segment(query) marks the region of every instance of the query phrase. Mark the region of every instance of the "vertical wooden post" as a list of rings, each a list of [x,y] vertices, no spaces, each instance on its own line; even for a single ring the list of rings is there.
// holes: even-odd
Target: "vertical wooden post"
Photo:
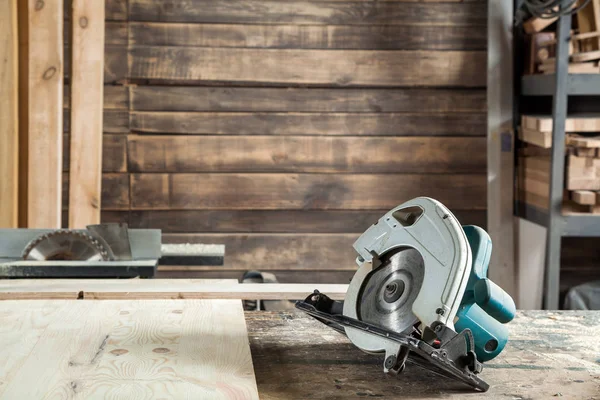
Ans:
[[[28,7],[28,63],[29,71],[28,94],[28,224],[29,228],[61,228],[62,164],[63,108],[63,76],[64,72],[63,45],[63,2],[51,0],[28,0]]]
[[[70,148],[69,213],[69,228],[83,228],[87,225],[100,223],[101,178],[102,170],[103,84],[104,60],[104,32],[105,6],[103,0],[73,0],[72,35],[71,48],[72,54]]]
[[[17,0],[5,0],[0,3],[0,48],[3,52],[0,56],[0,228],[16,228],[18,224],[18,85],[18,42],[17,19]]]

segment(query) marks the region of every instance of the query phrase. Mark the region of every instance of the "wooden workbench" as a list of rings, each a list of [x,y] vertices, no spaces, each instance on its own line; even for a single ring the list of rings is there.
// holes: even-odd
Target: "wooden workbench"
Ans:
[[[365,354],[352,345],[346,338],[320,323],[300,313],[246,313],[246,317],[256,378],[261,399],[339,399],[408,398],[433,399],[443,398],[462,399],[469,398],[504,399],[546,399],[558,397],[565,399],[600,399],[600,353],[598,343],[600,335],[600,312],[520,312],[515,320],[509,324],[511,335],[508,346],[498,359],[486,364],[481,376],[490,384],[490,390],[484,395],[470,390],[455,382],[409,366],[401,376],[387,376],[383,373],[382,356]]]

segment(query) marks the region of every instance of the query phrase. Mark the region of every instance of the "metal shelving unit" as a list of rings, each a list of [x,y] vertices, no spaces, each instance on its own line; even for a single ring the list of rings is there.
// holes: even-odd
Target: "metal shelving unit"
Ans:
[[[572,18],[571,14],[559,18],[557,23],[556,71],[554,75],[535,75],[523,76],[521,82],[521,96],[552,96],[552,117],[553,123],[551,160],[549,206],[548,210],[541,210],[525,204],[516,204],[515,211],[516,215],[547,228],[547,235],[545,265],[545,288],[544,301],[546,309],[559,309],[559,290],[561,239],[568,236],[589,237],[600,236],[600,216],[588,214],[563,214],[562,204],[563,200],[565,156],[565,123],[567,116],[568,95],[585,96],[600,96],[600,74],[568,74],[569,55],[568,47]]]

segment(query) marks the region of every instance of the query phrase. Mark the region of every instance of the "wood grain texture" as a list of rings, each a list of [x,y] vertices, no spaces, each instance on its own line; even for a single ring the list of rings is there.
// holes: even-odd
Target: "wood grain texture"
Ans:
[[[104,85],[103,92],[103,107],[105,111],[112,110],[128,110],[129,104],[129,88],[125,86]],[[64,109],[70,109],[70,99],[71,91],[68,84],[64,86]]]
[[[175,46],[218,47],[273,48],[302,49],[360,49],[383,50],[484,50],[486,46],[486,36],[485,25],[465,26],[437,25],[386,25],[382,26],[370,25],[353,26],[345,25],[270,25],[262,24],[242,25],[220,24],[130,22],[130,44],[134,46]],[[119,44],[122,37],[122,26],[106,25],[114,44]]]
[[[129,222],[129,228],[144,228],[161,229],[163,233],[306,233],[362,233],[389,210],[232,210],[180,210],[170,211],[132,211],[129,219],[120,213],[110,212],[104,212],[102,216],[103,222]],[[486,212],[482,210],[458,210],[451,210],[462,224],[472,224],[486,228]],[[230,249],[226,249],[228,257]]]
[[[450,208],[463,208],[468,199],[469,209],[485,209],[485,194],[486,188],[484,175],[413,175],[409,174],[363,175],[342,175],[336,176],[316,174],[255,174],[131,174],[131,206],[133,210],[153,209],[299,209],[389,209],[414,197],[425,196],[436,198]]]
[[[101,195],[102,209],[107,211],[114,210],[128,210],[130,202],[129,195],[129,174],[123,173],[104,173],[102,176],[102,188]],[[68,173],[63,173],[63,195],[62,210],[68,210],[68,202],[67,200],[69,195],[68,190],[69,186]]]
[[[354,270],[331,271],[311,269],[309,274],[304,270],[269,270],[268,272],[275,274],[279,282],[284,283],[329,283],[348,284],[356,271]],[[179,266],[159,266],[155,278],[184,279],[241,279],[246,270],[234,269],[197,270],[193,267]]]
[[[226,256],[224,260],[224,265],[219,267],[219,270],[237,270],[240,278],[242,274],[238,271],[257,270],[303,270],[307,273],[314,270],[329,271],[356,271],[357,267],[355,260],[356,253],[351,246],[361,233],[327,234],[300,234],[296,233],[252,234],[235,234],[216,233],[212,234],[163,234],[163,243],[187,243],[224,244],[226,248]],[[214,267],[196,266],[192,270],[201,271],[214,270]],[[181,270],[174,266],[172,270]]]
[[[485,87],[485,74],[481,74],[486,64],[486,53],[481,51],[395,51],[355,50],[345,52],[343,57],[335,50],[254,49],[151,46],[145,47],[133,47],[130,51],[131,62],[130,77],[135,80],[162,80],[188,82],[198,82],[224,81],[240,83],[245,82],[271,84],[282,84],[352,86],[448,86]]]
[[[100,224],[102,159],[103,107],[103,90],[105,5],[103,0],[91,2],[84,0],[73,0],[72,17],[72,73],[70,85],[72,90],[70,106],[71,110],[70,140],[69,229],[82,229],[89,225]]]
[[[507,325],[509,341],[504,351],[496,359],[485,363],[480,377],[491,385],[485,394],[470,392],[456,380],[435,378],[418,367],[408,364],[405,373],[392,380],[381,376],[382,356],[363,353],[342,335],[334,334],[329,327],[301,312],[250,312],[246,314],[257,381],[261,399],[269,400],[294,398],[303,399],[321,398],[325,399],[404,398],[461,400],[469,397],[499,400],[514,397],[537,399],[569,398],[586,399],[597,397],[600,368],[597,362],[597,352],[588,350],[594,346],[594,339],[600,332],[600,313],[593,311],[519,311],[513,321]]]
[[[29,155],[28,166],[28,228],[60,228],[61,220],[61,190],[63,122],[63,73],[64,69],[63,54],[63,8],[61,2],[48,2],[28,0],[28,25],[29,29],[28,66],[29,73],[28,94],[28,151]]]
[[[187,279],[176,280],[162,279],[125,279],[121,280],[107,279],[88,279],[84,280],[74,279],[29,279],[25,280],[17,280],[6,283],[0,282],[0,300],[57,299],[116,300],[203,299],[240,300],[302,300],[316,289],[314,284],[271,284],[249,283],[240,285],[236,281],[228,282],[206,282],[201,280]],[[330,284],[321,286],[322,291],[335,300],[343,300],[349,286],[338,284]]]
[[[247,113],[218,113],[204,112],[200,113],[178,112],[131,112],[130,127],[133,132],[149,133],[212,134],[245,135],[371,135],[379,136],[388,135],[420,136],[455,135],[483,136],[485,132],[485,114],[452,113],[448,114],[366,113]]]
[[[341,113],[367,113],[396,112],[419,113],[424,111],[446,113],[460,112],[475,113],[486,113],[486,98],[484,90],[438,89],[411,88],[391,89],[316,88],[206,87],[172,86],[132,86],[131,91],[131,109],[137,111],[210,111],[233,112],[286,112]],[[105,88],[106,97],[110,94]]]
[[[574,115],[567,118],[565,122],[565,132],[600,132],[600,115]],[[552,132],[552,120],[551,116],[545,116],[523,115],[521,118],[522,125],[528,129],[539,131],[548,132]]]
[[[487,9],[484,2],[449,4],[450,3],[427,4],[416,2],[314,1],[294,1],[232,0],[225,2],[214,0],[193,0],[182,2],[171,0],[157,2],[152,0],[130,0],[130,20],[135,21],[229,23],[233,24],[258,22],[276,24],[287,23],[303,25],[312,24],[341,25],[345,24],[368,25],[403,25],[407,22],[449,25],[486,25]]]
[[[302,172],[325,173],[452,173],[474,172],[478,173],[484,170],[486,165],[485,138],[412,138],[350,137],[244,136],[240,137],[226,136],[145,136],[129,135],[128,140],[129,172]],[[431,160],[424,164],[423,159]],[[465,158],[465,153],[472,154]]]
[[[127,172],[127,137],[124,135],[119,135],[107,134],[103,136],[102,149],[102,172]],[[63,172],[68,172],[70,165],[69,135],[68,134],[64,136],[63,142],[64,144],[63,153]]]
[[[0,3],[0,44],[3,54],[0,58],[0,198],[0,228],[18,228],[18,214],[19,210],[18,195],[19,171],[18,167],[19,159],[19,129],[18,106],[18,87],[19,81],[18,50],[17,1],[10,0]]]
[[[103,113],[103,126],[102,128],[104,133],[129,133],[129,113],[125,110],[105,109]],[[65,109],[63,114],[65,123],[63,128],[64,132],[70,132],[70,110]]]
[[[243,310],[239,300],[154,300],[126,302],[120,301],[75,301],[71,300],[29,301],[1,301],[0,310],[3,326],[0,342],[4,349],[10,343],[12,351],[6,353],[14,368],[1,376],[0,395],[6,398],[39,398],[50,396],[55,398],[98,399],[114,398],[143,399],[151,398],[258,399],[257,391]],[[21,323],[13,315],[28,316],[27,323]],[[37,379],[30,379],[33,372]]]

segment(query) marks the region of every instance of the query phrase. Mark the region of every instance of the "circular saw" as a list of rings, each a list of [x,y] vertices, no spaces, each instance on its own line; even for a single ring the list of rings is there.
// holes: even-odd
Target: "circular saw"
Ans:
[[[403,372],[407,363],[415,364],[467,384],[478,390],[485,391],[489,387],[478,375],[482,370],[482,363],[496,357],[506,345],[509,333],[504,325],[514,317],[515,305],[509,295],[486,277],[491,253],[491,240],[483,229],[473,226],[462,226],[450,211],[437,200],[420,196],[389,211],[358,238],[353,246],[358,254],[357,263],[359,267],[350,283],[343,302],[334,301],[317,291],[295,306],[345,335],[358,347],[365,352],[384,355],[383,370],[388,373]]]

